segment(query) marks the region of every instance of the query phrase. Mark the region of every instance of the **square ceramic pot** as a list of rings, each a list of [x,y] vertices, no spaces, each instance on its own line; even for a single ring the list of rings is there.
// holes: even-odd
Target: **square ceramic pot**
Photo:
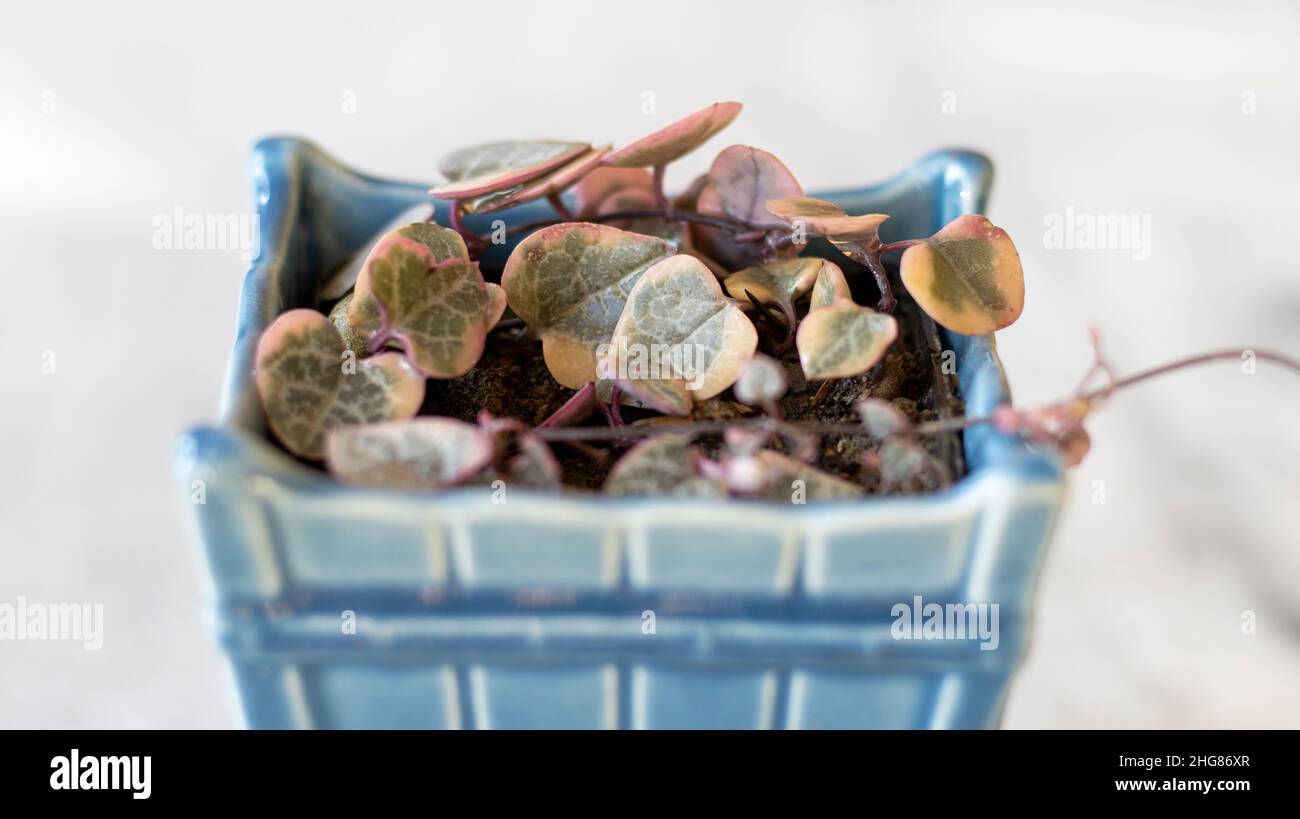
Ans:
[[[250,727],[698,728],[996,727],[1012,676],[1026,649],[1032,591],[1060,499],[1061,472],[1057,461],[985,426],[964,434],[968,475],[941,494],[798,505],[539,494],[515,489],[499,504],[482,488],[431,495],[351,488],[296,462],[270,443],[250,372],[258,336],[281,311],[313,305],[321,279],[404,209],[427,199],[424,186],[377,180],[350,171],[307,142],[275,138],[257,146],[251,164],[261,228],[261,246],[246,280],[220,423],[190,431],[177,447],[176,476],[206,569],[208,607]],[[981,155],[951,151],[929,155],[882,185],[820,195],[853,212],[889,212],[885,240],[930,234],[959,214],[984,210],[992,167]],[[902,639],[900,605],[913,606],[920,604],[997,604],[994,638]],[[1009,397],[992,338],[949,335],[943,340],[957,355],[961,394],[970,413],[984,414]],[[519,221],[545,217],[548,208],[536,204],[511,215]],[[487,231],[491,216],[469,225]]]

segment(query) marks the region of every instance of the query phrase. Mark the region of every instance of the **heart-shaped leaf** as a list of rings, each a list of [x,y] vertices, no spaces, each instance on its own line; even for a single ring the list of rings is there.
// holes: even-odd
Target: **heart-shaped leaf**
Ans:
[[[1004,328],[1020,317],[1024,302],[1023,270],[1017,249],[1007,233],[979,214],[958,217],[929,239],[907,248],[900,263],[900,277],[915,300],[937,323],[952,331],[967,335],[980,335]]]
[[[758,227],[784,227],[785,222],[768,211],[767,206],[768,201],[803,197],[803,189],[788,168],[772,154],[749,146],[735,145],[722,151],[715,159],[708,173],[711,196],[716,198],[716,206],[723,214]],[[713,207],[702,200],[700,206],[702,214]]]
[[[456,231],[428,222],[414,222],[399,227],[386,234],[372,246],[349,285],[354,288],[365,263],[380,247],[397,239],[407,239],[425,245],[437,264],[452,259],[471,260],[462,235]],[[349,321],[356,330],[368,336],[378,330],[384,321],[378,305],[372,298],[356,299],[355,294],[349,306]]]
[[[852,299],[851,291],[840,267],[832,262],[826,260],[818,273],[812,289],[809,305],[811,311],[828,305],[838,299]]]
[[[434,490],[456,485],[485,468],[494,457],[494,448],[490,436],[474,425],[448,418],[418,418],[392,422],[340,427],[331,431],[328,437],[327,459],[330,472],[349,483],[365,486],[415,490]]]
[[[672,245],[664,240],[591,223],[567,223],[544,228],[529,235],[511,253],[501,279],[511,307],[542,339],[544,359],[553,377],[564,386],[575,390],[596,379],[596,355],[598,346],[608,342],[633,286],[651,266],[675,252]]]
[[[796,342],[803,370],[810,381],[853,376],[864,372],[878,362],[898,334],[897,321],[891,316],[877,312],[848,300],[837,300],[826,306],[809,312],[799,325]]]
[[[398,235],[379,246],[368,260],[358,280],[348,320],[357,330],[373,331],[368,344],[373,351],[392,340],[401,346],[412,363],[422,372],[433,378],[455,378],[468,372],[481,357],[486,338],[490,296],[477,264],[458,257],[439,263],[426,245]]]
[[[653,207],[653,179],[650,173],[642,168],[618,168],[606,166],[596,169],[585,175],[576,185],[573,190],[577,214],[581,217],[589,217],[595,215],[603,202],[613,194],[625,191],[640,190],[648,194]]]
[[[439,170],[449,179],[448,183],[431,189],[430,195],[442,199],[464,199],[510,188],[523,184],[577,157],[591,147],[589,143],[550,141],[509,141],[474,146],[453,152],[440,161]]]
[[[637,371],[630,363],[639,357],[649,362],[649,379],[681,383],[695,401],[713,397],[732,385],[757,348],[757,331],[741,309],[724,295],[716,279],[704,264],[691,256],[679,255],[663,260],[646,272],[634,286],[609,344],[629,374]]]
[[[747,294],[762,303],[779,305],[787,317],[794,316],[794,303],[812,289],[826,262],[816,256],[771,262],[737,271],[726,278],[723,285],[730,296],[738,300],[747,300]]]
[[[590,172],[599,167],[603,157],[609,150],[609,146],[590,149],[563,165],[519,186],[487,194],[470,200],[465,207],[466,213],[491,213],[562,192],[575,184]]]
[[[870,214],[851,216],[833,203],[809,197],[796,197],[775,200],[765,203],[769,212],[796,226],[802,224],[809,234],[823,236],[837,244],[851,243],[861,245],[869,250],[879,245],[879,227],[889,216],[881,214]]]
[[[350,258],[348,262],[338,269],[321,289],[320,296],[323,301],[333,301],[341,298],[354,286],[367,257],[379,243],[391,233],[414,223],[425,224],[434,214],[433,204],[421,203],[404,211],[378,232],[368,244]],[[454,231],[450,231],[460,242],[460,253],[468,259],[463,240]]]
[[[725,497],[726,485],[720,480],[703,477],[696,472],[695,461],[703,456],[686,435],[660,434],[636,445],[617,462],[607,478],[603,488],[605,494],[618,496],[661,495],[672,497]]]
[[[663,165],[675,160],[695,149],[732,122],[743,107],[739,102],[720,102],[704,108],[605,156],[605,164],[618,167],[649,167]]]
[[[346,355],[343,339],[327,317],[313,310],[299,309],[281,314],[263,334],[256,349],[254,378],[271,430],[290,452],[317,461],[325,455],[325,433],[337,427],[406,418],[415,415],[423,400],[425,378],[397,352],[382,353],[359,361]]]

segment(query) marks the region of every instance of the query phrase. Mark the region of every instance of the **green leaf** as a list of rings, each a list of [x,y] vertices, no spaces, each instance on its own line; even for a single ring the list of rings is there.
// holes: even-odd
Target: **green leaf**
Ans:
[[[367,336],[353,328],[348,321],[348,311],[353,297],[353,293],[348,293],[336,303],[330,312],[328,317],[339,333],[346,348],[359,358],[368,356]]]
[[[1024,301],[1024,282],[1021,261],[1013,242],[1004,230],[995,226],[984,216],[969,215],[958,218],[928,239],[906,249],[900,264],[900,277],[915,300],[937,323],[952,331],[967,335],[980,335],[1004,328],[1014,322],[1022,313]]]
[[[617,167],[650,167],[666,164],[683,156],[701,145],[732,122],[743,107],[739,102],[720,102],[702,109],[605,156],[604,164]]]
[[[470,200],[465,207],[466,213],[491,213],[562,192],[575,184],[590,172],[599,167],[602,159],[609,150],[609,146],[590,149],[567,163],[522,185],[488,194]]]
[[[811,290],[826,263],[821,259],[812,257],[777,261],[743,269],[733,273],[724,280],[723,285],[730,296],[738,300],[747,300],[746,292],[762,303],[780,305],[786,316],[794,315],[794,303]]]
[[[799,325],[796,341],[802,367],[807,377],[811,380],[847,377],[862,373],[879,361],[898,334],[897,321],[891,316],[882,314],[848,300],[838,300],[827,306],[809,312]]]
[[[385,234],[372,246],[363,260],[349,286],[354,288],[366,263],[378,249],[396,239],[408,239],[425,245],[437,264],[455,258],[469,261],[470,257],[464,241],[459,232],[428,222],[415,222],[398,227]],[[353,303],[349,307],[349,322],[359,332],[367,336],[374,334],[381,327],[383,321],[379,306],[369,297],[357,299],[354,292]]]
[[[809,305],[811,311],[828,305],[838,299],[852,300],[850,288],[840,267],[831,261],[824,261],[812,289]]]
[[[659,495],[673,497],[726,497],[726,485],[720,480],[699,476],[694,467],[695,459],[701,456],[698,449],[691,445],[689,436],[670,434],[660,434],[638,444],[626,453],[613,467],[603,487],[604,494],[618,496]]]
[[[416,367],[431,378],[455,378],[468,372],[480,358],[485,345],[490,295],[476,264],[458,257],[439,263],[426,245],[400,235],[380,245],[371,255],[359,277],[349,315],[350,324],[362,331],[375,327],[368,343],[373,350],[392,340],[399,344]]]
[[[722,151],[714,160],[708,174],[710,187],[718,209],[723,214],[758,227],[784,227],[785,223],[782,219],[774,218],[767,208],[769,200],[803,197],[803,189],[788,168],[772,154],[749,146],[735,145]],[[701,202],[701,212],[705,212],[705,203]]]
[[[485,468],[495,455],[491,438],[476,426],[452,419],[420,417],[416,419],[336,428],[328,436],[327,459],[330,472],[349,483],[365,486],[415,490],[434,490],[456,485]]]
[[[380,242],[390,234],[412,223],[426,223],[434,214],[433,204],[428,203],[420,203],[404,211],[377,233],[368,244],[355,254],[333,274],[320,291],[321,301],[333,301],[341,298],[353,288],[367,257]],[[461,239],[461,252],[468,258]]]
[[[485,323],[486,329],[491,330],[499,323],[508,305],[508,301],[504,288],[494,283],[486,282],[487,301],[485,307]]]
[[[633,289],[612,336],[609,351],[625,372],[636,378],[638,360],[646,362],[649,380],[680,381],[695,401],[714,397],[733,384],[757,347],[757,331],[738,305],[725,297],[715,277],[702,262],[690,256],[677,255],[658,263],[643,275]]]
[[[325,456],[325,433],[336,427],[412,417],[418,410],[424,397],[424,377],[399,354],[391,351],[360,360],[345,349],[343,340],[329,318],[313,310],[299,309],[281,314],[260,338],[255,355],[254,379],[272,432],[294,454],[317,461]]]
[[[589,143],[549,141],[511,141],[480,145],[458,150],[447,156],[439,163],[439,170],[449,179],[448,183],[429,190],[430,195],[442,199],[464,199],[503,190],[521,185],[577,157],[591,147]]]
[[[501,279],[511,307],[542,339],[544,359],[552,375],[562,385],[575,390],[596,379],[596,354],[599,346],[608,342],[633,286],[652,265],[674,253],[672,245],[661,239],[623,231],[613,227],[587,223],[560,224],[534,232],[517,245],[507,262]]]

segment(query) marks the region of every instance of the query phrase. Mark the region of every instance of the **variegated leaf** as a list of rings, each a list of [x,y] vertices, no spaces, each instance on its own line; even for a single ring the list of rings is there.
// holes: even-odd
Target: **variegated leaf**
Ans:
[[[721,151],[712,164],[708,173],[710,188],[716,198],[717,207],[723,214],[758,227],[784,227],[785,221],[768,212],[767,203],[772,200],[803,197],[803,189],[788,168],[772,154],[749,146],[735,145]],[[706,205],[701,202],[701,213]]]
[[[469,201],[465,208],[467,213],[487,214],[562,192],[575,184],[590,172],[599,167],[603,157],[609,150],[609,146],[590,149],[565,164],[522,185],[477,197]]]
[[[328,436],[327,459],[331,473],[349,483],[365,486],[415,490],[434,490],[456,485],[486,467],[495,455],[491,437],[477,427],[454,419],[421,417],[411,420],[343,427],[332,430]]]
[[[473,146],[453,152],[439,162],[439,169],[450,181],[429,191],[431,195],[441,199],[464,199],[503,190],[524,184],[582,154],[591,147],[589,143],[550,141],[510,141]]]
[[[508,305],[508,301],[504,288],[494,283],[488,282],[486,286],[487,301],[485,307],[485,313],[486,317],[485,324],[487,330],[494,328],[501,320]]]
[[[434,214],[433,204],[421,203],[405,210],[378,232],[368,244],[350,258],[348,262],[338,269],[321,289],[320,298],[324,301],[333,301],[341,298],[353,288],[368,255],[389,234],[414,223],[419,224],[426,223]],[[460,253],[469,258],[463,242],[456,233],[456,239],[460,241]]]
[[[1023,270],[1018,252],[1008,234],[981,215],[966,215],[958,218],[928,239],[910,247],[904,252],[900,266],[900,277],[915,300],[937,323],[952,331],[968,335],[980,335],[1004,328],[1020,317],[1024,302]]]
[[[462,236],[456,231],[428,222],[412,222],[390,231],[371,247],[349,286],[355,286],[366,261],[382,246],[396,239],[408,239],[424,245],[429,251],[436,264],[452,259],[462,259],[469,262],[470,256]],[[377,331],[383,322],[379,307],[371,298],[356,299],[354,294],[353,303],[349,307],[349,321],[356,330],[368,336]]]
[[[672,245],[664,240],[587,222],[556,225],[536,231],[516,246],[506,264],[501,280],[511,307],[542,339],[545,362],[558,383],[575,390],[596,379],[596,354],[599,346],[608,342],[630,292],[649,267],[674,253]]]
[[[455,257],[439,264],[426,245],[400,236],[385,242],[372,253],[358,280],[349,316],[350,323],[359,330],[372,331],[368,346],[373,350],[392,340],[399,344],[414,365],[431,378],[455,378],[468,372],[480,358],[486,340],[489,294],[476,263]],[[377,328],[373,318],[379,317]]]
[[[716,279],[704,264],[690,256],[678,255],[658,263],[644,274],[633,289],[611,339],[611,348],[627,359],[640,356],[649,361],[649,378],[667,381],[680,380],[695,401],[711,398],[731,386],[755,351],[758,339],[756,329],[738,306],[724,296]]]
[[[732,122],[743,107],[739,102],[723,102],[713,104],[605,156],[605,164],[618,167],[649,167],[667,164],[694,150]]]
[[[325,434],[336,427],[406,418],[416,414],[423,400],[425,379],[401,354],[391,351],[360,360],[346,354],[343,340],[329,318],[313,310],[300,309],[282,313],[260,338],[255,355],[254,379],[272,432],[292,453],[317,461],[325,456]]]
[[[336,303],[330,312],[328,317],[335,327],[343,341],[346,348],[359,358],[369,355],[366,335],[354,329],[348,321],[348,311],[353,297],[353,293],[348,293]]]
[[[840,267],[831,261],[825,261],[818,273],[812,289],[809,305],[811,311],[828,305],[838,299],[852,299],[850,288]]]
[[[898,334],[897,321],[891,316],[877,312],[848,300],[838,300],[827,306],[809,312],[799,325],[796,342],[802,367],[810,381],[851,376],[864,372],[878,362]]]
[[[826,263],[820,258],[808,257],[776,261],[743,269],[733,273],[724,280],[723,285],[730,296],[738,300],[747,300],[747,293],[762,303],[780,305],[787,316],[794,315],[794,302],[810,291]]]
[[[696,472],[695,461],[700,455],[687,436],[671,434],[660,434],[638,444],[621,457],[611,471],[603,487],[604,494],[620,496],[659,495],[673,497],[723,497],[727,494],[725,485],[721,480],[703,477]]]

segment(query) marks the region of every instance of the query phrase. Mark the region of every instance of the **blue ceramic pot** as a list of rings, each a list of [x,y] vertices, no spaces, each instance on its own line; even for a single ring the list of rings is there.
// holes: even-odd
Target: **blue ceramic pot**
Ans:
[[[314,304],[318,282],[398,213],[425,198],[425,186],[379,180],[354,173],[302,140],[274,139],[259,143],[251,159],[262,244],[246,279],[220,423],[188,432],[176,448],[176,475],[206,566],[208,604],[250,727],[656,728],[661,727],[991,727],[997,724],[1009,683],[1026,649],[1032,591],[1061,495],[1058,461],[988,427],[973,428],[963,437],[969,473],[950,490],[934,495],[798,505],[538,494],[513,489],[500,505],[482,488],[427,495],[346,487],[294,461],[270,443],[250,372],[258,336],[279,312]],[[851,212],[889,212],[885,240],[927,235],[962,213],[983,211],[991,178],[991,163],[975,153],[932,153],[883,185],[822,194]],[[992,339],[948,334],[968,412],[982,415],[1009,398]],[[901,639],[928,604],[997,604],[995,637]],[[511,214],[518,221],[545,217],[549,208],[535,204]],[[490,216],[469,226],[489,230]]]

